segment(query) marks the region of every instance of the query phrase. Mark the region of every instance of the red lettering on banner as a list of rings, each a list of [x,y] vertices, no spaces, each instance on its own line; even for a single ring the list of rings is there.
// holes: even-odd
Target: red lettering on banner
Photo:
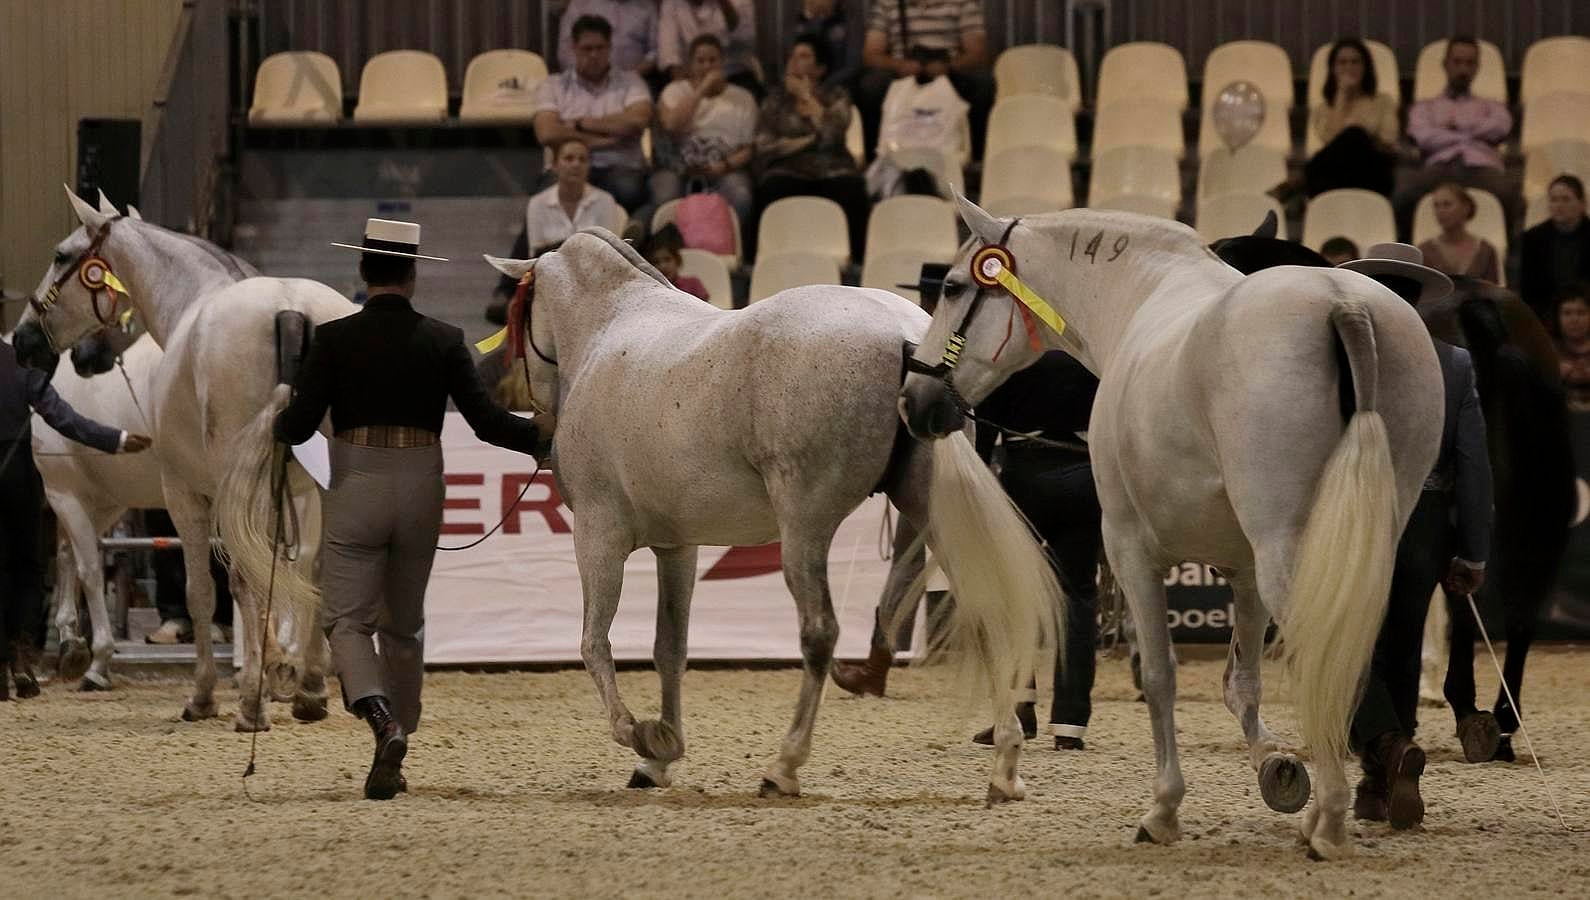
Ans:
[[[778,572],[782,570],[780,546],[779,542],[764,545],[745,547],[733,547],[711,567],[701,580],[706,581],[746,578]]]
[[[477,510],[481,509],[479,498],[455,498],[443,496],[444,519],[442,523],[440,533],[446,535],[479,535],[485,533],[485,525],[479,522],[447,522],[445,516],[445,510]],[[449,487],[455,486],[484,486],[484,474],[446,474],[444,478],[444,484]]]
[[[529,475],[521,473],[511,473],[503,475],[501,489],[501,507],[506,514],[502,531],[506,534],[517,534],[522,532],[520,517],[526,514],[538,514],[544,519],[549,530],[555,534],[571,534],[571,528],[559,509],[563,504],[563,500],[552,475],[547,473],[538,474],[533,481],[535,485],[545,486],[548,495],[540,499],[533,499],[529,493],[514,507],[514,503],[529,482]]]

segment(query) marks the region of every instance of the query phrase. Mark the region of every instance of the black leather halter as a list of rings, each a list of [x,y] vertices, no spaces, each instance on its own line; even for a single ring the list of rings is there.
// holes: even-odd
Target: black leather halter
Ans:
[[[960,354],[966,343],[965,334],[980,308],[989,289],[979,286],[959,324],[951,333],[942,352],[940,361],[935,365],[930,365],[916,359],[914,355],[907,361],[907,371],[940,379],[952,388],[951,375],[958,362]],[[1009,224],[1003,233],[999,242],[1000,246],[1006,246],[1013,231],[1022,220],[1018,217]]]
[[[57,347],[46,318],[58,301],[62,286],[75,274],[90,294],[92,312],[101,325],[107,326],[114,323],[117,301],[114,289],[109,288],[103,276],[110,272],[108,263],[99,256],[99,251],[109,234],[115,218],[106,220],[85,251],[70,264],[64,267],[41,299],[35,295],[29,297],[29,304],[38,318],[41,329],[52,352],[61,353],[65,348]],[[101,290],[111,293],[110,310],[102,313],[99,297]],[[95,262],[103,269],[99,276],[91,276],[89,270]]]

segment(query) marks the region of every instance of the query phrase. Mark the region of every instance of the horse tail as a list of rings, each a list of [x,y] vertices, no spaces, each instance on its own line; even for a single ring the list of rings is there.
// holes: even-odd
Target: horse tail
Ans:
[[[1288,606],[1280,624],[1284,642],[1284,659],[1294,682],[1300,734],[1317,759],[1340,759],[1346,754],[1348,731],[1387,605],[1399,528],[1395,474],[1386,425],[1377,407],[1378,359],[1374,329],[1368,306],[1361,300],[1342,298],[1331,309],[1331,324],[1345,351],[1356,407],[1339,442],[1326,462],[1298,549]]]
[[[307,565],[315,548],[306,546],[304,555],[290,554],[289,547],[276,547],[277,515],[291,515],[292,499],[309,491],[308,475],[294,464],[287,465],[289,496],[278,511],[274,483],[278,454],[291,452],[276,442],[273,432],[276,415],[290,402],[291,387],[279,384],[262,410],[246,426],[233,443],[233,460],[219,484],[215,521],[224,560],[255,591],[264,592],[273,584],[276,598],[284,598],[297,622],[316,614],[321,596]],[[285,523],[281,524],[288,541],[319,533],[313,528],[293,534]],[[312,500],[303,505],[306,518],[318,519],[319,505]]]
[[[1063,599],[1059,583],[1030,527],[963,434],[958,433],[934,442],[929,495],[929,522],[924,534],[934,557],[949,582],[954,601],[948,608],[940,642],[929,650],[931,655],[946,653],[962,667],[959,683],[971,685],[987,678],[997,710],[1011,710],[1017,688],[1024,688],[1041,665],[1040,649],[1061,646]]]

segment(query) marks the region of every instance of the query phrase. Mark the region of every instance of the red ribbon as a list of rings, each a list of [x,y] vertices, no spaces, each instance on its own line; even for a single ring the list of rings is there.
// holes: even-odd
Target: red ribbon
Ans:
[[[525,356],[526,334],[526,314],[528,307],[531,277],[528,273],[519,282],[514,294],[507,307],[507,323],[508,363]]]

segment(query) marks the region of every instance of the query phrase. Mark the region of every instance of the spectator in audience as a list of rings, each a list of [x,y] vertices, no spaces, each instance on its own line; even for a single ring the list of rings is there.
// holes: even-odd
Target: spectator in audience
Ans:
[[[856,99],[863,123],[865,147],[876,148],[884,98],[895,79],[920,75],[926,67],[937,60],[947,64],[948,75],[958,94],[968,102],[975,158],[981,158],[987,118],[994,99],[994,85],[990,70],[988,45],[981,0],[872,0],[863,49],[864,71],[856,82]]]
[[[1570,409],[1579,412],[1590,411],[1590,288],[1583,284],[1574,284],[1564,290],[1558,298],[1557,315],[1559,336],[1558,349],[1562,377]]]
[[[612,65],[619,71],[632,72],[647,82],[653,93],[659,92],[668,79],[657,63],[658,10],[655,0],[570,0],[561,15],[557,61],[561,71],[575,68],[575,40],[573,32],[574,23],[590,15],[603,19],[613,28],[611,58]]]
[[[658,52],[660,64],[675,81],[689,77],[691,49],[696,38],[704,34],[717,36],[724,51],[724,66],[728,81],[746,89],[759,99],[765,91],[761,76],[761,66],[756,54],[755,10],[753,0],[662,0],[659,22]]]
[[[1463,275],[1485,280],[1494,284],[1500,282],[1500,259],[1496,248],[1489,242],[1470,233],[1466,227],[1476,214],[1475,201],[1462,186],[1452,182],[1444,182],[1432,191],[1434,213],[1442,230],[1440,235],[1418,245],[1428,266],[1449,275]]]
[[[1407,228],[1417,203],[1431,186],[1443,182],[1486,189],[1503,200],[1510,219],[1517,213],[1516,189],[1505,173],[1499,146],[1512,130],[1513,119],[1504,103],[1474,96],[1470,89],[1480,64],[1480,47],[1474,37],[1458,36],[1449,39],[1443,64],[1448,82],[1443,94],[1413,104],[1409,111],[1407,132],[1423,161],[1423,168],[1402,179],[1394,199],[1400,227]]]
[[[646,244],[644,255],[675,287],[704,301],[710,301],[708,290],[701,280],[692,276],[681,276],[683,237],[676,226],[670,223],[654,232]]]
[[[861,71],[863,42],[865,37],[865,0],[803,0],[796,17],[792,38],[808,36],[826,45],[835,68],[824,79],[823,86],[848,86]]]
[[[529,198],[525,215],[525,229],[509,254],[509,258],[522,259],[532,258],[555,249],[574,232],[594,226],[617,230],[621,216],[617,201],[612,194],[589,183],[588,176],[591,170],[591,152],[581,138],[568,138],[556,147],[553,170],[557,178],[554,184]],[[493,302],[487,307],[486,318],[496,324],[506,324],[506,303],[518,283],[505,275],[498,283]]]
[[[1334,189],[1355,187],[1391,196],[1398,127],[1396,104],[1388,97],[1377,92],[1377,76],[1367,48],[1357,38],[1338,39],[1329,53],[1329,71],[1323,89],[1325,103],[1312,111],[1310,127],[1322,146],[1305,165],[1303,187],[1309,197]],[[1277,194],[1284,199],[1295,193],[1296,184],[1283,184]]]
[[[746,89],[727,83],[723,62],[723,45],[714,34],[702,34],[690,44],[690,78],[670,83],[659,99],[659,123],[669,139],[654,142],[655,169],[650,179],[653,202],[659,205],[682,195],[690,187],[698,184],[723,196],[743,223],[750,218],[753,192],[747,168],[753,156],[753,143],[758,114],[757,102]]]
[[[1525,232],[1522,239],[1520,296],[1550,327],[1557,319],[1553,306],[1558,295],[1566,286],[1590,280],[1590,220],[1586,219],[1585,191],[1583,182],[1573,174],[1561,174],[1550,183],[1547,194],[1551,218]]]
[[[1344,236],[1335,236],[1326,240],[1321,247],[1321,254],[1333,267],[1359,258],[1359,249],[1352,240]]]
[[[934,181],[969,161],[970,141],[967,103],[958,95],[948,77],[948,62],[941,59],[926,62],[917,76],[895,79],[884,100],[876,155],[867,172],[869,190],[874,197],[885,198],[900,193],[936,193],[943,189]]]
[[[842,87],[821,85],[830,64],[827,47],[813,38],[798,38],[792,46],[786,65],[782,88],[775,88],[762,105],[755,140],[757,174],[754,223],[745,241],[748,258],[753,256],[762,210],[778,199],[798,195],[816,195],[832,199],[844,209],[848,222],[852,260],[863,260],[865,234],[870,207],[865,181],[844,139],[852,112],[849,96]]]
[[[558,147],[575,138],[590,150],[589,182],[611,193],[626,210],[635,212],[647,203],[647,167],[640,140],[652,117],[652,102],[646,86],[634,72],[613,69],[610,61],[612,28],[606,20],[596,16],[584,16],[572,25],[575,59],[574,69],[553,74],[541,84],[534,121],[536,140],[544,146]],[[644,223],[645,216],[637,214],[636,218]]]

